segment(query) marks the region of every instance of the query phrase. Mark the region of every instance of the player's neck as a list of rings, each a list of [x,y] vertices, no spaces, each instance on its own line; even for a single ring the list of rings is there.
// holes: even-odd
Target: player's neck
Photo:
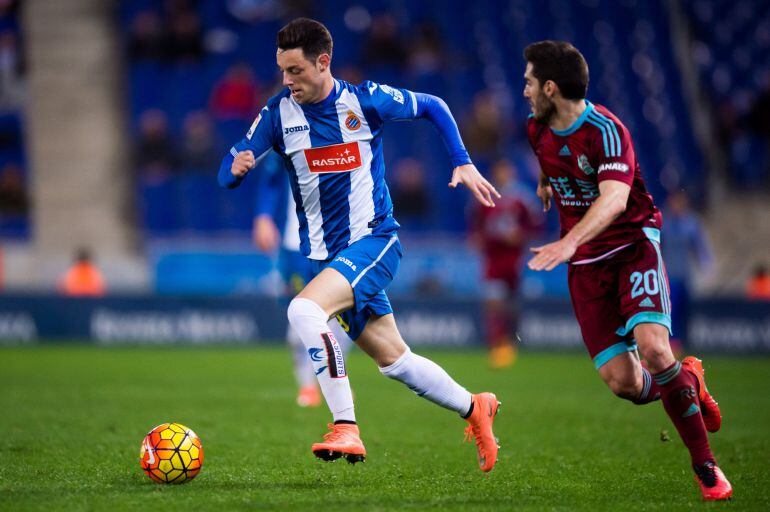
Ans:
[[[556,113],[552,117],[549,123],[550,127],[560,131],[565,130],[572,126],[584,112],[586,108],[586,104],[584,100],[573,100],[555,99],[556,107]]]
[[[322,102],[328,98],[335,86],[334,84],[334,80],[330,72],[327,76],[316,102],[313,103],[318,103]]]

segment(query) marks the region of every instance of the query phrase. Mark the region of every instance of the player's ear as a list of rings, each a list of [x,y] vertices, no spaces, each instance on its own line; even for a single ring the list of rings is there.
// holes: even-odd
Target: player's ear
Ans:
[[[330,55],[323,53],[317,59],[317,66],[320,72],[322,72],[328,69],[330,65],[331,59]]]
[[[555,82],[551,80],[547,80],[544,84],[543,87],[543,91],[549,98],[553,98],[558,90],[558,87]]]

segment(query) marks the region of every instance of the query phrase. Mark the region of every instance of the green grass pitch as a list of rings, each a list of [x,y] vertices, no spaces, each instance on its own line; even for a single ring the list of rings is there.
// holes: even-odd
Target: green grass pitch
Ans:
[[[494,390],[504,405],[495,426],[502,445],[499,462],[489,475],[477,470],[474,445],[462,443],[464,423],[454,414],[416,397],[400,384],[381,377],[374,364],[358,351],[349,358],[348,367],[356,398],[357,414],[368,453],[367,463],[352,466],[343,461],[328,463],[316,461],[308,449],[323,433],[330,415],[322,409],[304,410],[297,407],[288,351],[283,348],[102,348],[80,347],[0,348],[0,510],[310,510],[579,510],[770,510],[770,359],[704,357],[708,380],[725,416],[723,431],[711,436],[712,446],[736,493],[733,502],[703,505],[688,466],[688,454],[659,404],[638,407],[615,398],[603,386],[585,354],[523,353],[512,370],[496,372],[487,369],[483,351],[424,351],[472,391]],[[180,421],[195,430],[203,441],[206,460],[198,479],[180,486],[154,484],[141,472],[138,462],[139,444],[149,428],[166,421]],[[663,429],[672,440],[661,441]]]

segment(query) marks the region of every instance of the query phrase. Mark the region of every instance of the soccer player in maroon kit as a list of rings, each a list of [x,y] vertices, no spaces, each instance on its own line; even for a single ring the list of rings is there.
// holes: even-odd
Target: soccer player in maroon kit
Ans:
[[[727,500],[732,494],[731,485],[717,466],[708,442],[707,431],[716,432],[722,424],[718,405],[706,389],[701,361],[691,356],[680,362],[675,359],[668,342],[671,328],[668,285],[659,245],[662,217],[646,190],[628,130],[607,108],[587,102],[588,67],[581,53],[568,42],[542,41],[529,45],[524,52],[526,63],[524,95],[533,109],[528,122],[528,138],[541,166],[541,177],[537,192],[547,212],[552,201],[556,203],[561,225],[561,239],[531,250],[536,254],[528,263],[529,269],[550,271],[561,263],[568,263],[568,281],[573,307],[587,348],[602,379],[617,396],[641,405],[660,399],[690,453],[696,480],[705,500]],[[646,366],[640,364],[638,353],[646,360]]]
[[[536,209],[534,195],[517,184],[516,167],[507,158],[502,158],[493,163],[491,172],[493,183],[501,195],[494,208],[474,208],[471,220],[471,241],[483,254],[484,289],[485,297],[484,309],[485,328],[490,351],[490,366],[497,369],[511,366],[515,361],[517,351],[516,334],[518,311],[517,297],[521,276],[523,258],[528,240],[539,227],[542,216]]]

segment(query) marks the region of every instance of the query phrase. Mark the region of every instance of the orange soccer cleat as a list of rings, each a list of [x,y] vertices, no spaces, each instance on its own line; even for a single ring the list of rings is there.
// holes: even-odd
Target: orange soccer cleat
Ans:
[[[308,385],[300,388],[298,395],[296,399],[297,403],[300,407],[317,407],[321,405],[322,399],[321,393],[316,385]]]
[[[732,494],[732,488],[730,483],[717,465],[713,462],[707,462],[704,464],[693,467],[695,474],[695,479],[698,483],[704,500],[709,501],[726,500],[731,498]]]
[[[704,377],[705,372],[701,360],[693,356],[688,356],[683,359],[682,366],[697,378],[699,386],[699,400],[704,424],[708,432],[716,432],[720,429],[722,421],[721,413],[718,404],[714,399],[707,389]]]
[[[343,456],[349,463],[353,464],[365,461],[366,451],[360,437],[358,426],[354,424],[327,424],[330,431],[324,435],[324,442],[313,444],[311,448],[316,457],[326,461],[333,461]]]
[[[501,404],[493,393],[481,393],[472,396],[473,412],[466,420],[469,424],[465,431],[467,441],[475,440],[478,452],[478,460],[481,471],[490,472],[496,464],[499,447],[497,439],[494,435],[492,427],[496,415]]]

